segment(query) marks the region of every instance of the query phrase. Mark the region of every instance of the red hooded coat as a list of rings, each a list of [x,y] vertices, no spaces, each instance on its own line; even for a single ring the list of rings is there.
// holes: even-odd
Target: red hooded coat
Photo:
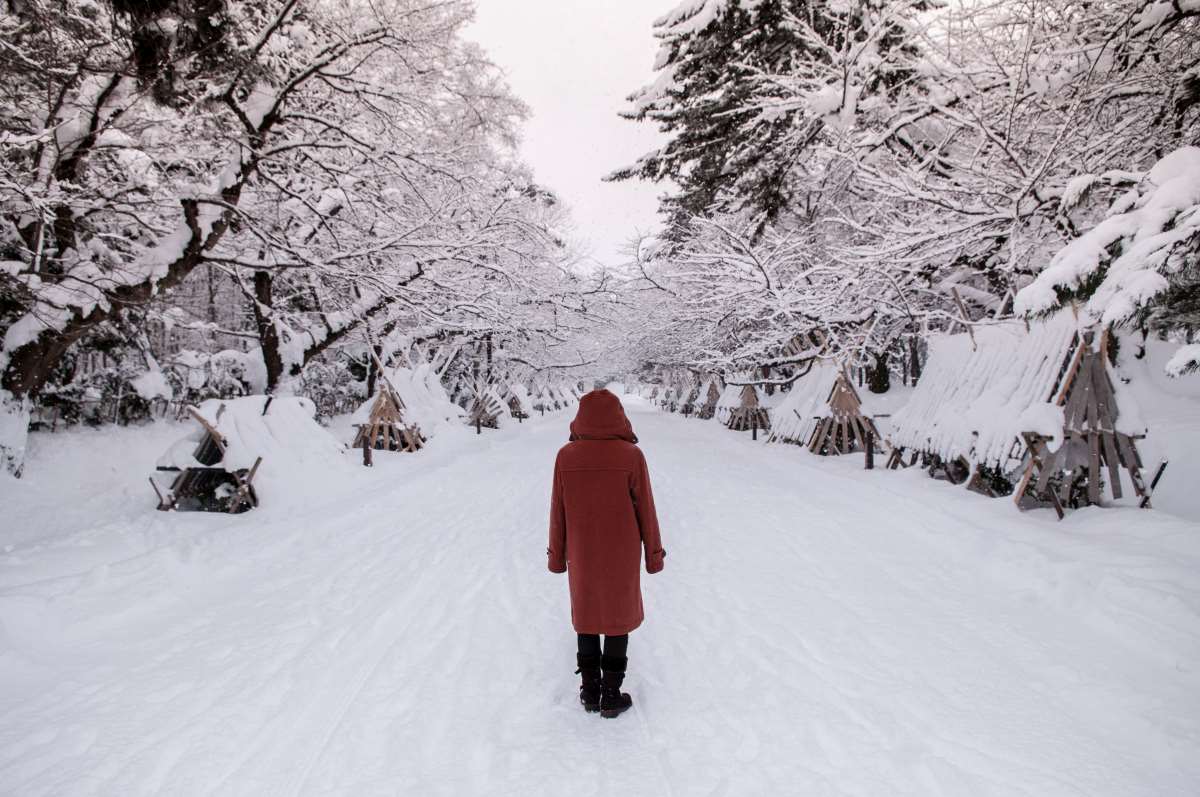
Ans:
[[[559,451],[555,464],[549,532],[548,567],[554,573],[568,572],[572,609],[572,621],[577,633],[624,635],[639,626],[643,619],[639,565],[644,548],[647,573],[662,571],[665,553],[662,546],[646,462],[618,397],[606,390],[595,390],[582,397],[576,417],[570,427],[572,440]]]

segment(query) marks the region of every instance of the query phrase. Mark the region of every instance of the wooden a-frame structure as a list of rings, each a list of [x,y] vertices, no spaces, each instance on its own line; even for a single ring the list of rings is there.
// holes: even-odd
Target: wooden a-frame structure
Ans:
[[[488,388],[475,394],[468,411],[467,423],[478,430],[482,428],[498,429],[500,416],[508,411],[507,406],[493,388]]]
[[[1142,473],[1143,464],[1135,442],[1142,436],[1129,434],[1118,429],[1119,409],[1115,389],[1107,366],[1109,337],[1106,329],[1100,335],[1096,346],[1094,332],[1081,332],[1077,338],[1074,352],[1060,382],[1055,403],[1063,408],[1063,440],[1055,451],[1049,451],[1049,437],[1033,432],[1022,432],[1027,463],[1013,496],[1019,507],[1023,501],[1049,502],[1062,518],[1064,505],[1074,507],[1100,503],[1105,476],[1112,499],[1120,499],[1123,494],[1120,471],[1125,469],[1142,508],[1149,508],[1152,493],[1167,463],[1161,464],[1151,483],[1147,486]]]
[[[943,335],[929,340],[929,356],[912,396],[891,422],[889,468],[921,463],[934,475],[993,497],[1011,494],[1019,507],[1052,506],[1062,518],[1065,508],[1101,503],[1105,484],[1114,500],[1124,496],[1121,472],[1125,471],[1140,506],[1149,507],[1152,493],[1167,463],[1162,463],[1147,484],[1136,442],[1145,432],[1121,421],[1118,402],[1127,398],[1109,375],[1108,332],[1080,327],[1073,313],[1061,312],[1049,318],[1031,322],[1013,321],[979,326],[967,334]]]
[[[708,386],[703,401],[698,410],[697,415],[700,419],[708,420],[715,416],[718,402],[721,396],[721,389],[717,386],[717,380],[713,379],[708,382]]]
[[[770,430],[770,420],[768,410],[761,406],[756,388],[752,385],[747,384],[742,387],[739,406],[731,411],[727,424],[728,428],[735,431],[747,431]]]
[[[392,386],[385,381],[376,397],[366,421],[357,425],[357,431],[353,444],[354,449],[366,447],[376,450],[415,452],[421,449],[426,441],[416,426],[408,424],[404,418],[405,407],[402,399]]]
[[[862,414],[861,399],[843,368],[839,369],[826,401],[829,412],[824,418],[819,419],[807,444],[812,453],[823,455],[846,454],[866,450],[869,444],[872,448],[879,443],[879,434],[872,419]]]
[[[158,498],[157,509],[163,511],[204,511],[237,514],[258,506],[258,497],[253,485],[253,480],[262,462],[260,455],[249,469],[227,470],[223,463],[226,453],[226,440],[216,427],[192,407],[186,411],[201,425],[202,434],[192,454],[195,465],[180,467],[172,465],[159,465],[156,470],[162,475],[175,474],[164,491],[152,476],[150,482]],[[224,403],[218,408],[215,421],[219,422],[226,408]],[[271,402],[268,397],[262,412],[266,414]]]
[[[697,404],[700,394],[700,384],[694,384],[686,395],[686,397],[680,407],[680,411],[685,417],[689,417],[697,411]]]

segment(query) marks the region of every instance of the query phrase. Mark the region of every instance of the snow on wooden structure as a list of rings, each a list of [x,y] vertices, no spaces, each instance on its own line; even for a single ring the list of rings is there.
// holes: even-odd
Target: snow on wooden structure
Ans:
[[[873,420],[863,412],[861,398],[844,369],[834,363],[820,361],[814,364],[810,373],[797,380],[772,414],[772,432],[769,440],[803,445],[816,454],[843,454],[866,450],[868,436],[874,445],[881,441]]]
[[[529,418],[533,409],[532,402],[528,392],[524,386],[518,383],[513,383],[508,387],[506,401],[510,414],[519,421]]]
[[[534,394],[533,405],[534,410],[544,415],[546,411],[553,409],[552,402],[545,384],[540,384],[530,392]]]
[[[717,407],[722,395],[722,390],[718,383],[717,378],[710,379],[703,391],[703,402],[698,408],[697,414],[700,419],[708,420],[713,418],[717,412]]]
[[[398,393],[386,381],[373,399],[364,406],[367,410],[365,418],[357,419],[354,424],[357,430],[352,446],[356,448],[368,448],[376,450],[415,452],[421,449],[426,441],[416,426],[408,423],[405,418],[405,405]]]
[[[722,389],[716,404],[714,415],[717,421],[723,425],[728,425],[733,410],[741,405],[741,385],[726,384]]]
[[[738,401],[736,406],[731,408],[725,425],[730,429],[736,431],[752,431],[756,435],[758,430],[770,430],[770,422],[768,410],[763,404],[763,394],[753,385],[736,386],[732,385],[728,387],[737,389]]]
[[[477,431],[483,428],[499,428],[502,416],[508,415],[507,405],[493,386],[481,387],[474,394],[467,416],[467,423],[475,427]]]
[[[678,392],[676,387],[672,386],[668,386],[660,396],[659,405],[664,411],[671,412],[675,412],[678,405]]]
[[[1120,469],[1124,468],[1143,508],[1149,506],[1151,493],[1165,464],[1161,466],[1152,483],[1147,486],[1141,472],[1143,465],[1135,441],[1141,437],[1137,426],[1122,423],[1117,391],[1108,370],[1107,333],[1101,333],[1098,344],[1093,333],[1083,333],[1077,343],[1071,362],[1061,381],[1055,403],[1062,411],[1054,417],[1055,424],[1061,417],[1062,427],[1023,431],[1022,436],[1028,451],[1028,463],[1015,492],[1019,502],[1030,489],[1034,498],[1048,498],[1062,517],[1063,504],[1074,506],[1100,503],[1105,473],[1112,498],[1122,498]],[[1050,444],[1061,441],[1054,450]]]
[[[1144,482],[1135,441],[1143,435],[1131,399],[1120,396],[1125,413],[1118,411],[1119,392],[1108,374],[1106,336],[1079,328],[1071,312],[1062,312],[1047,320],[1028,325],[1018,321],[976,327],[971,334],[944,335],[931,340],[925,370],[907,405],[892,418],[890,467],[901,465],[907,449],[922,457],[931,472],[959,483],[971,477],[971,488],[993,495],[1008,494],[1016,481],[1016,498],[1052,503],[1061,516],[1062,506],[1099,503],[1106,470],[1112,497],[1122,497],[1119,470],[1124,467],[1143,506],[1149,505],[1150,489]]]
[[[776,409],[769,441],[790,443],[807,446],[811,440],[819,419],[827,415],[828,400],[840,370],[832,362],[818,361],[813,366],[809,373],[795,381],[791,386],[784,400]]]
[[[680,411],[686,418],[696,413],[701,392],[701,387],[698,383],[693,385],[688,389],[680,407]]]
[[[420,436],[427,440],[437,435],[440,429],[461,426],[466,415],[465,408],[451,399],[433,366],[427,363],[422,363],[414,367],[395,367],[382,370],[381,382],[395,392],[402,408],[404,423],[412,428],[419,429]],[[369,417],[370,402],[360,408],[353,420],[360,423]],[[464,403],[469,403],[465,398],[469,393],[460,381],[460,393],[464,394]]]
[[[810,451],[821,455],[850,453],[860,451],[874,450],[879,440],[879,434],[872,419],[862,413],[862,400],[845,371],[839,368],[826,402],[827,410],[817,424],[808,445]]]
[[[265,484],[267,493],[284,485],[290,470],[308,465],[325,469],[345,451],[315,420],[315,406],[310,399],[295,397],[271,397],[259,395],[227,400],[210,400],[188,410],[197,425],[191,434],[174,444],[158,461],[156,473],[150,480],[159,499],[159,510],[204,511],[239,513],[257,506]]]

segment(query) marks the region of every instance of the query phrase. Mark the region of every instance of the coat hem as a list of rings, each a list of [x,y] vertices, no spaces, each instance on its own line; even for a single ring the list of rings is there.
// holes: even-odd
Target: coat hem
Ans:
[[[627,624],[619,624],[604,626],[594,626],[582,627],[573,624],[574,629],[577,634],[598,634],[607,636],[612,635],[622,635],[630,633],[640,627],[644,623],[644,618],[631,625]]]

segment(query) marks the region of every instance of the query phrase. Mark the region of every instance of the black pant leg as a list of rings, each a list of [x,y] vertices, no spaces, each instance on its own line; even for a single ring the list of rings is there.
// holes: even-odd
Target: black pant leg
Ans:
[[[578,652],[583,655],[598,656],[602,656],[600,635],[596,634],[578,634]]]
[[[627,656],[627,652],[629,637],[628,633],[621,635],[608,635],[604,638],[603,655],[607,657],[618,657],[623,658]]]

